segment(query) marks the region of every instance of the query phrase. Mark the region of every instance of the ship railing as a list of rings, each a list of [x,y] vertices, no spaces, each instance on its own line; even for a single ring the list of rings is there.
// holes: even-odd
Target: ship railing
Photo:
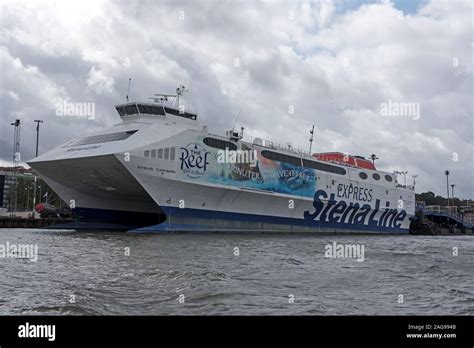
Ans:
[[[431,205],[426,207],[425,206],[424,210],[439,212],[444,211],[452,213],[460,213],[458,214],[467,213],[474,213],[474,209],[472,207],[468,206],[445,206],[435,205]]]
[[[252,138],[251,137],[250,142],[256,145],[262,146],[266,148],[286,151],[306,156],[311,156],[311,154],[309,151],[294,147],[290,144],[285,145],[268,140],[258,138],[261,143],[256,143],[254,142],[256,138]]]
[[[168,107],[176,109],[179,111],[182,110],[183,113],[187,112],[188,113],[198,114],[197,109],[195,106],[182,104],[178,105],[176,105],[176,101],[175,101],[172,96],[171,99],[163,99],[158,97],[160,96],[155,96],[157,97],[149,97],[150,101],[140,102],[134,102],[132,103],[139,104],[143,103],[150,104],[157,104],[164,107]]]
[[[441,212],[447,213],[457,217],[465,223],[474,224],[474,211],[472,211],[472,207],[462,206],[461,207],[455,206],[448,206],[430,205],[432,206],[427,206],[422,210],[442,213]]]
[[[415,190],[415,186],[413,185],[403,185],[399,183],[397,183],[396,186],[398,188],[402,188],[407,189],[413,191]]]
[[[439,212],[446,212],[454,214],[458,214],[458,207],[456,206],[445,206],[435,205],[425,206],[424,210],[428,211]]]

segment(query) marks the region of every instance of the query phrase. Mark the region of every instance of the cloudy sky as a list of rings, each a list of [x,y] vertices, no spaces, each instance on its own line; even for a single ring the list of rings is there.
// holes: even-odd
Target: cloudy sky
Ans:
[[[445,169],[451,170],[456,196],[474,198],[473,174],[474,170],[473,77],[472,64],[473,6],[471,1],[374,1],[346,0],[296,1],[230,1],[212,0],[190,1],[103,1],[99,0],[17,1],[2,0],[0,19],[0,162],[11,163],[13,128],[9,124],[17,118],[21,119],[21,153],[24,161],[33,157],[35,144],[35,118],[44,120],[41,131],[40,152],[44,152],[73,138],[105,128],[119,121],[112,105],[125,101],[128,78],[132,77],[131,98],[143,100],[157,92],[170,93],[180,84],[187,86],[186,103],[198,111],[202,122],[209,125],[212,132],[220,132],[232,127],[240,111],[237,127],[244,126],[247,137],[260,137],[307,149],[310,125],[316,124],[316,134],[313,151],[337,151],[366,156],[375,153],[380,158],[376,164],[383,170],[407,170],[410,184],[412,174],[417,174],[417,192],[430,190],[445,195]],[[56,116],[55,109],[59,99],[77,103],[95,103],[95,119]],[[389,103],[413,103],[419,107],[419,114],[397,116],[393,108],[391,117],[381,111]]]

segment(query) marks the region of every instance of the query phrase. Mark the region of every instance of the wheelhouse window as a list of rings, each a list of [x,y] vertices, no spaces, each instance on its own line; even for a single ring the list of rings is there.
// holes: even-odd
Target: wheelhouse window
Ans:
[[[159,106],[143,104],[138,104],[138,109],[140,112],[140,114],[160,115],[165,115],[165,113],[163,109],[163,107]]]
[[[131,105],[125,105],[117,107],[116,108],[116,109],[120,116],[132,115],[133,114],[138,114],[138,109],[135,103]]]
[[[164,116],[166,113],[190,119],[195,120],[197,119],[197,115],[192,113],[185,112],[181,112],[178,110],[173,108],[160,106],[161,105],[143,104],[131,104],[127,105],[116,106],[116,109],[120,116],[124,116],[140,114],[151,115],[157,115]]]
[[[159,159],[163,158],[163,149],[158,149],[158,157]]]
[[[130,105],[125,105],[116,107],[116,109],[120,116],[123,116],[139,114],[160,115],[165,115],[165,113],[163,107],[161,106],[145,104],[132,104]]]
[[[168,160],[169,158],[169,148],[165,148],[164,151],[164,159]]]
[[[237,145],[231,142],[219,139],[207,137],[203,139],[204,144],[208,145],[207,146],[219,149],[225,150],[226,148],[229,150],[237,150]]]
[[[170,149],[170,160],[175,160],[175,149],[174,147]]]
[[[144,152],[144,156],[147,157],[151,156],[150,155],[150,150],[145,150]]]
[[[129,131],[121,132],[107,134],[97,135],[85,137],[72,141],[68,143],[62,147],[69,147],[85,145],[93,144],[97,144],[109,142],[119,141],[127,139],[132,135],[136,133],[139,130],[133,130]]]
[[[156,149],[152,149],[151,152],[151,156],[152,158],[156,158],[157,150]]]
[[[332,173],[341,175],[345,175],[347,171],[343,168],[336,166],[330,164],[303,159],[303,166],[309,168]]]

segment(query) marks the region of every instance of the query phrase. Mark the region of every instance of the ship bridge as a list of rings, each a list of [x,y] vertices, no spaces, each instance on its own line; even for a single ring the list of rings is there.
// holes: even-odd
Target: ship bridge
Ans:
[[[175,107],[170,105],[159,105],[152,103],[133,102],[129,103],[117,105],[116,104],[115,108],[122,119],[128,116],[138,116],[142,115],[151,116],[164,116],[167,114],[181,117],[193,120],[197,120],[197,114],[193,113],[187,112],[182,111]]]
[[[179,86],[176,90],[176,94],[155,94],[155,96],[149,98],[154,102],[130,102],[114,106],[122,119],[128,116],[138,116],[142,115],[151,116],[162,116],[171,115],[193,120],[197,120],[197,113],[185,111],[185,107],[179,102],[181,96],[188,90],[183,86]],[[127,96],[127,102],[128,100],[128,94]]]

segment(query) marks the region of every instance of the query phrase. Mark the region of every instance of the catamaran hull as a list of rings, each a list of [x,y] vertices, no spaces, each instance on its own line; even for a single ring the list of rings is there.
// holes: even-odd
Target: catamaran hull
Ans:
[[[320,199],[328,194],[321,190],[317,191],[313,199],[295,199],[294,197],[237,188],[218,187],[161,178],[154,176],[134,173],[119,169],[122,164],[114,155],[100,157],[40,163],[36,163],[35,167],[46,181],[60,196],[65,202],[74,202],[75,222],[58,227],[76,229],[110,229],[145,232],[164,232],[177,231],[200,232],[212,231],[221,232],[273,232],[364,233],[386,233],[407,234],[409,227],[409,215],[399,216],[392,212],[389,216],[384,216],[385,210],[373,209],[350,208],[350,203],[328,202]],[[57,172],[57,168],[64,168],[59,181],[51,178]],[[78,180],[74,175],[81,175],[82,181]],[[120,185],[117,190],[110,189]]]

